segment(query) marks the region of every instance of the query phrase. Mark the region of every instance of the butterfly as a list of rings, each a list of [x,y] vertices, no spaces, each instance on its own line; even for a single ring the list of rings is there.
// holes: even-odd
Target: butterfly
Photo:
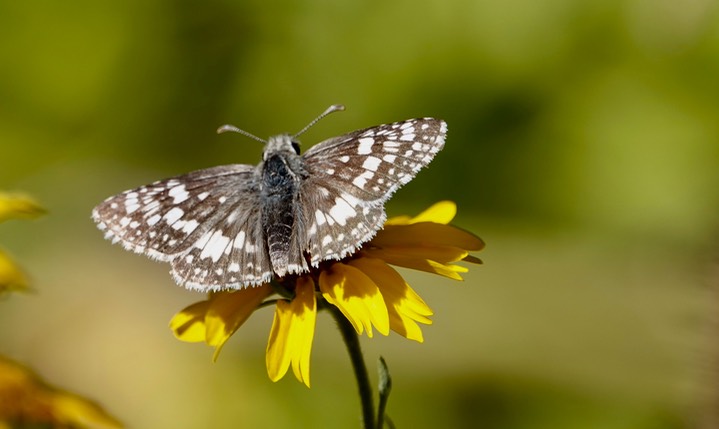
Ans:
[[[282,134],[265,141],[227,124],[217,132],[235,131],[265,143],[261,162],[257,165],[233,164],[204,169],[152,183],[110,197],[93,209],[92,217],[107,238],[120,243],[127,249],[170,264],[172,277],[180,285],[200,291],[238,289],[263,284],[274,278],[305,273],[325,260],[338,260],[354,252],[381,229],[386,219],[384,204],[398,188],[410,181],[444,146],[447,126],[444,121],[431,118],[419,118],[366,128],[323,141],[301,154],[297,137],[329,113],[343,109],[342,105],[333,105],[301,131],[293,136]]]

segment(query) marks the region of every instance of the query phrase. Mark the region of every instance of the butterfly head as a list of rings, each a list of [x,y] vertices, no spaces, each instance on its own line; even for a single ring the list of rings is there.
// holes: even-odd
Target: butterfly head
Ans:
[[[256,136],[238,128],[232,125],[224,125],[218,128],[217,133],[234,132],[241,134],[260,142],[265,143],[265,147],[263,153],[263,160],[265,161],[272,155],[285,153],[295,156],[300,155],[300,143],[296,138],[302,134],[327,115],[334,112],[344,110],[344,105],[332,105],[295,135],[284,134],[271,137],[268,142]]]
[[[283,134],[271,137],[270,138],[265,145],[263,153],[263,160],[267,160],[271,156],[277,154],[282,154],[299,155],[300,151],[300,143],[291,136],[287,134]]]

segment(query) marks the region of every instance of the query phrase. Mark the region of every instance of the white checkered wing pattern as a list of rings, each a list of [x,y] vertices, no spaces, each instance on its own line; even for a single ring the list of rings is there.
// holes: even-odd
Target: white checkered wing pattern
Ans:
[[[339,259],[354,251],[363,243],[371,239],[382,226],[386,218],[384,204],[397,189],[411,180],[421,168],[427,165],[444,146],[447,127],[445,121],[429,118],[421,118],[372,127],[330,139],[312,147],[303,156],[309,176],[302,184],[300,198],[308,243],[307,247],[313,266],[326,259]]]
[[[108,239],[120,243],[127,249],[147,255],[154,259],[171,262],[173,276],[177,282],[191,288],[201,290],[231,288],[264,283],[271,278],[272,272],[266,252],[260,220],[259,184],[254,165],[226,165],[198,171],[153,183],[110,197],[93,210],[93,217]]]

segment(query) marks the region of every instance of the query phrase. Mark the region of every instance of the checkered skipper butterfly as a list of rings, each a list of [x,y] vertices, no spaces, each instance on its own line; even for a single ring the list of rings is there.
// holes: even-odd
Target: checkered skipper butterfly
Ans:
[[[265,141],[232,126],[219,127],[218,132],[235,131],[265,143],[262,160],[257,166],[237,164],[213,167],[155,182],[108,198],[93,210],[92,217],[106,237],[130,250],[170,264],[172,274],[177,283],[200,291],[244,288],[265,283],[275,276],[304,273],[324,260],[340,259],[352,253],[381,229],[386,218],[384,203],[398,188],[411,180],[443,148],[447,127],[444,121],[430,118],[414,119],[363,129],[319,143],[300,156],[297,137],[327,114],[344,108],[334,104],[295,136],[283,134]]]

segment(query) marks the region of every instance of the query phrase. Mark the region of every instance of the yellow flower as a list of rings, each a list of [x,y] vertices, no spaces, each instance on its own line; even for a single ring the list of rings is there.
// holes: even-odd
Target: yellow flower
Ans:
[[[35,374],[25,367],[0,356],[0,428],[23,427],[72,428],[122,428],[122,424],[95,403],[79,396],[53,387],[48,385]]]
[[[35,218],[47,212],[44,209],[30,197],[20,194],[13,194],[4,192],[0,192],[0,222],[11,219],[30,218]]]
[[[29,197],[18,194],[11,194],[0,192],[0,222],[12,219],[33,218],[44,214],[45,210]],[[29,283],[27,278],[23,272],[6,252],[0,249],[0,295],[6,292],[19,291],[26,291],[29,287]]]
[[[11,258],[7,253],[0,249],[0,295],[6,292],[21,291],[27,290],[29,286],[27,278],[23,272]]]
[[[122,424],[94,402],[69,392],[58,389],[47,384],[29,369],[0,355],[0,429],[20,427],[66,428],[122,428]],[[0,222],[12,219],[21,219],[34,218],[44,214],[45,210],[29,197],[18,194],[11,194],[0,192]],[[28,279],[5,251],[0,250],[0,294],[10,291],[22,291],[28,289]]]
[[[458,280],[469,269],[456,263],[460,261],[479,263],[469,252],[481,250],[484,246],[482,240],[470,233],[448,224],[456,215],[456,204],[445,200],[436,204],[414,217],[402,216],[387,220],[383,229],[356,253],[340,261],[326,261],[309,273],[299,276],[289,276],[259,287],[230,292],[211,293],[208,300],[196,303],[184,309],[171,320],[170,327],[180,340],[194,342],[203,341],[215,348],[215,359],[222,346],[255,309],[276,302],[275,315],[267,347],[266,364],[270,379],[276,381],[283,377],[291,365],[297,379],[309,387],[309,366],[317,309],[327,305],[336,307],[352,325],[358,334],[366,333],[371,338],[375,329],[384,336],[391,330],[409,339],[422,342],[423,338],[420,324],[431,324],[432,311],[391,265],[425,271]],[[282,298],[265,300],[274,293],[279,293]]]

